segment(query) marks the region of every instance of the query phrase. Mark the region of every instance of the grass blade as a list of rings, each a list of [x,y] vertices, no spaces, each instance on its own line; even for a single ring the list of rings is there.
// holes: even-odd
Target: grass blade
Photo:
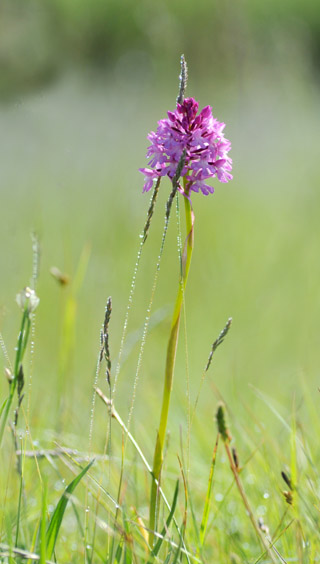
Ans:
[[[212,458],[209,478],[205,503],[200,529],[200,543],[202,547],[203,545],[206,531],[209,515],[210,510],[211,496],[213,481],[216,458],[217,448],[218,448],[219,434],[218,436],[215,445]]]
[[[121,539],[120,542],[116,550],[115,555],[115,562],[116,564],[120,564],[122,555],[123,543],[123,542]]]
[[[47,555],[48,555],[50,559],[53,553],[60,528],[63,518],[65,510],[67,506],[69,500],[69,496],[72,494],[76,487],[92,465],[94,461],[93,459],[66,488],[58,503],[50,521],[47,531],[46,538]]]
[[[180,554],[181,556],[182,542],[182,538],[181,536],[178,548],[175,554],[174,559],[172,563],[173,564],[177,564]]]
[[[167,532],[171,522],[174,515],[175,510],[177,502],[179,487],[179,481],[177,480],[170,512],[168,517],[166,521],[166,525],[163,528],[161,534],[161,538],[159,538],[154,548],[151,553],[152,558],[153,557],[157,556],[158,553],[160,549],[165,536]],[[152,564],[150,559],[148,564]],[[180,539],[180,543],[181,541],[183,539]]]
[[[9,398],[7,397],[3,402],[0,408],[0,419],[1,417],[3,412]]]
[[[125,509],[123,511],[123,519],[125,535],[124,539],[125,543],[124,549],[125,547],[124,555],[123,564],[130,564],[134,561],[132,551],[131,549],[133,540],[130,527],[129,522],[126,516]]]
[[[40,523],[40,564],[45,564],[46,560],[46,553],[47,549],[46,544],[46,533],[45,526],[46,522],[47,502],[47,485],[48,484],[44,483],[43,493],[42,506],[42,517]]]

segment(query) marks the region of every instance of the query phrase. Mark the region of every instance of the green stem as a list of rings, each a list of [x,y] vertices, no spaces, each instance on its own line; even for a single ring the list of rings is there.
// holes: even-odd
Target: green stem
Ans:
[[[5,428],[9,415],[17,383],[17,380],[20,367],[25,352],[30,331],[30,324],[31,324],[29,312],[27,305],[23,312],[21,326],[18,338],[15,361],[13,378],[10,387],[9,395],[6,401],[5,407],[1,417],[0,430],[0,448],[1,446]]]
[[[149,544],[151,549],[153,548],[155,525],[156,525],[157,501],[157,492],[160,474],[163,461],[163,455],[172,387],[179,332],[181,313],[190,266],[194,241],[194,234],[193,230],[194,224],[194,217],[190,201],[187,194],[184,198],[185,206],[186,228],[187,235],[182,256],[182,268],[180,276],[179,287],[174,310],[167,350],[163,395],[160,421],[154,454],[153,465],[153,477],[151,489],[150,508],[149,527],[150,531],[149,536]]]

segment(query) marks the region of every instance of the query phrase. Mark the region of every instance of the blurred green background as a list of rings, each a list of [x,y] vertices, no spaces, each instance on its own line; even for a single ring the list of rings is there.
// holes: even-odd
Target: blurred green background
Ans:
[[[179,60],[183,52],[189,64],[188,94],[199,100],[201,107],[210,103],[218,120],[226,122],[225,135],[233,142],[234,180],[225,186],[215,182],[215,196],[194,195],[193,202],[196,218],[195,250],[186,299],[190,394],[194,400],[211,345],[230,315],[234,319],[230,335],[218,353],[201,397],[197,426],[200,451],[212,443],[213,417],[219,390],[241,419],[249,407],[267,425],[276,425],[276,419],[255,393],[254,387],[269,395],[286,418],[294,401],[303,419],[305,388],[316,398],[319,381],[320,238],[319,211],[319,134],[320,4],[317,0],[213,1],[54,0],[3,0],[0,9],[0,172],[1,193],[0,222],[0,328],[12,359],[20,318],[14,295],[29,282],[32,270],[31,231],[38,232],[41,244],[41,268],[37,291],[41,300],[35,327],[35,351],[32,363],[31,429],[48,439],[63,426],[64,432],[77,435],[76,442],[85,449],[99,337],[107,296],[113,296],[113,314],[110,330],[111,355],[115,366],[134,265],[150,197],[142,194],[143,179],[137,168],[145,166],[146,136],[175,104],[178,88]],[[148,337],[139,380],[134,418],[137,433],[151,449],[157,426],[167,336],[178,280],[175,221],[172,217],[153,308],[155,317]],[[169,183],[164,181],[150,235],[143,255],[129,327],[129,341],[117,388],[116,403],[125,420],[130,405],[139,347],[136,338],[144,322],[159,250]],[[182,329],[173,400],[172,420],[186,422],[186,354]],[[74,279],[82,253],[88,253],[88,266],[75,296],[71,284],[61,288],[49,271],[54,265]],[[63,319],[66,307],[75,312],[75,334],[66,347]],[[7,385],[3,377],[0,390],[4,396]],[[98,424],[95,437],[104,435]]]

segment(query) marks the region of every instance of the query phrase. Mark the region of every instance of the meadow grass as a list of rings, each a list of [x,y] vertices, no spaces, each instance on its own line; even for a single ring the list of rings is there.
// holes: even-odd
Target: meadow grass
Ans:
[[[319,265],[316,259],[319,242],[317,172],[310,156],[308,172],[309,183],[302,196],[297,189],[297,173],[275,163],[274,184],[269,170],[258,180],[251,170],[236,162],[240,179],[218,189],[214,197],[193,199],[196,216],[196,246],[186,296],[161,481],[161,498],[158,532],[163,541],[153,556],[147,548],[150,474],[160,408],[166,344],[179,271],[175,214],[171,217],[157,285],[128,434],[127,429],[144,323],[154,279],[170,183],[164,181],[141,260],[113,407],[109,407],[104,361],[99,372],[96,367],[101,345],[99,333],[108,296],[113,295],[113,309],[108,329],[113,382],[130,284],[148,204],[140,193],[142,182],[135,176],[129,194],[123,197],[124,183],[130,185],[131,172],[121,173],[121,158],[105,176],[96,174],[90,190],[85,190],[89,178],[81,179],[81,169],[68,194],[62,186],[53,193],[49,190],[57,179],[50,179],[44,202],[40,193],[42,178],[31,193],[22,194],[15,207],[10,192],[3,195],[7,211],[2,240],[7,241],[2,256],[4,309],[1,330],[12,365],[21,313],[14,303],[15,294],[30,282],[32,259],[30,224],[34,221],[41,239],[41,268],[36,290],[41,300],[32,325],[24,365],[24,396],[20,410],[15,438],[6,424],[1,455],[1,561],[114,562],[317,562],[319,550],[319,484],[317,368],[319,361],[317,342],[319,291]],[[234,321],[224,342],[213,354],[211,366],[205,371],[212,345],[231,315]],[[218,441],[217,408],[223,400],[227,431],[219,426],[221,436]],[[67,285],[49,273],[53,265],[71,277]],[[115,191],[102,192],[100,178],[107,179]],[[8,396],[8,381],[3,378],[0,398]],[[92,386],[99,387],[101,397],[97,397]],[[68,485],[71,498],[62,495]],[[190,425],[195,400],[198,404]],[[15,418],[12,409],[7,422]],[[4,357],[3,366],[11,367]]]

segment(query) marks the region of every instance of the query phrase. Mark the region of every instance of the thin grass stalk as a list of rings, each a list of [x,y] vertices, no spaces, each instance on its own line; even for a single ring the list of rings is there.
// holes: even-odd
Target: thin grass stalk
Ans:
[[[117,364],[114,377],[112,393],[112,397],[115,397],[117,383],[121,368],[121,364],[125,341],[127,333],[129,318],[129,316],[133,302],[136,285],[136,281],[141,258],[142,254],[142,250],[148,236],[153,215],[160,187],[161,178],[160,176],[154,188],[147,214],[147,219],[143,230],[140,236],[140,240],[138,252],[132,277],[130,291],[128,301],[126,308],[125,318],[122,333],[118,357]],[[166,230],[165,226],[165,232],[162,238],[165,238]],[[162,254],[160,250],[160,256]]]
[[[127,423],[127,427],[129,431],[135,402],[136,394],[140,373],[143,355],[146,342],[147,331],[149,327],[151,311],[157,284],[161,261],[163,252],[168,229],[172,203],[177,191],[178,184],[185,157],[185,150],[183,152],[177,168],[176,174],[172,182],[173,188],[169,196],[166,207],[165,219],[160,248],[151,293],[150,299],[144,324],[136,371],[133,386],[131,403]],[[119,502],[122,484],[123,469],[121,470],[118,493],[118,504]],[[126,451],[127,438],[127,434],[124,449]],[[115,386],[112,393],[114,398],[115,390]],[[147,230],[147,223],[145,228]],[[149,210],[150,213],[151,206]]]
[[[191,204],[187,193],[184,199],[185,205],[186,231],[187,235],[182,256],[179,287],[171,325],[171,330],[168,343],[167,352],[164,385],[160,421],[155,448],[152,473],[153,477],[151,489],[149,526],[150,530],[149,544],[152,549],[153,545],[156,522],[158,486],[163,460],[163,455],[172,388],[180,322],[182,306],[190,267],[192,254],[194,243],[194,216]]]
[[[39,548],[40,554],[40,564],[45,564],[46,560],[46,528],[47,506],[47,484],[45,480],[43,484],[42,499],[42,508],[40,526],[39,536],[40,544]]]
[[[27,564],[34,562],[39,562],[41,557],[37,554],[17,547],[12,547],[8,544],[0,543],[0,558],[9,558],[13,555],[19,557],[19,561],[24,560],[28,558]],[[45,560],[45,564],[55,564],[52,560]],[[16,564],[17,560],[15,559],[12,564]]]
[[[15,546],[18,546],[18,542],[20,529],[20,522],[21,514],[22,504],[23,484],[23,476],[22,471],[20,475],[19,492],[18,503],[17,514],[16,531],[15,542]]]
[[[137,442],[131,433],[122,420],[119,414],[114,407],[112,401],[104,395],[102,391],[98,388],[95,389],[96,393],[110,410],[112,416],[118,423],[134,447],[136,451],[139,455],[148,472],[152,475],[152,469]],[[161,496],[169,512],[171,512],[171,507],[166,497],[164,492],[159,483],[156,483],[159,489],[159,493]],[[173,522],[175,526],[179,536],[181,541],[182,534],[176,519],[173,515]],[[189,555],[186,548],[183,538],[182,539],[182,544],[183,550],[187,560],[188,564],[190,564]],[[115,502],[115,506],[122,509],[116,500],[111,500]],[[158,539],[159,537],[158,533],[157,535]]]
[[[249,518],[257,536],[264,550],[268,555],[273,563],[276,563],[275,557],[267,540],[266,540],[255,519],[245,492],[240,479],[237,466],[234,460],[229,444],[232,439],[226,421],[224,409],[224,404],[219,404],[216,416],[219,433],[223,441],[227,456],[234,479]]]
[[[229,445],[226,441],[224,444],[227,455],[229,462],[237,487],[242,499],[248,516],[252,524],[257,536],[261,543],[264,549],[271,559],[274,564],[276,562],[270,548],[269,543],[265,539],[258,526],[253,515],[252,511],[245,493],[240,480],[237,468],[235,466]]]

